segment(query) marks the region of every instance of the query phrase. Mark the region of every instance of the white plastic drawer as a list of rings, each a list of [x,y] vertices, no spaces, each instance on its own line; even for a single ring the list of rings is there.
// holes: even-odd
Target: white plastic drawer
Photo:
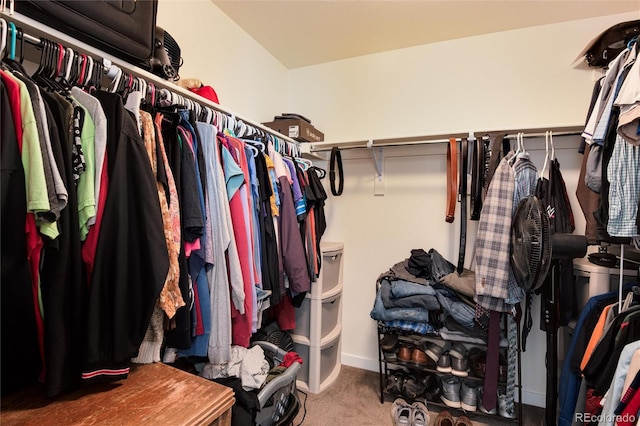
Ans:
[[[305,298],[299,308],[295,308],[296,327],[294,331],[294,334],[305,337],[310,340],[311,334],[311,299]]]
[[[324,383],[334,372],[336,370],[336,366],[340,364],[340,339],[338,338],[321,349],[320,374],[320,384]]]
[[[335,296],[322,301],[322,316],[321,339],[323,339],[329,335],[341,322],[341,293]]]
[[[310,367],[310,346],[300,343],[294,342],[294,351],[302,358],[303,362],[297,374],[297,380],[304,382],[308,384],[310,376],[309,377]]]
[[[324,252],[322,258],[321,272],[320,276],[321,280],[318,284],[320,285],[321,293],[325,293],[329,292],[340,284],[341,282],[342,257],[343,253],[341,249],[340,251]]]

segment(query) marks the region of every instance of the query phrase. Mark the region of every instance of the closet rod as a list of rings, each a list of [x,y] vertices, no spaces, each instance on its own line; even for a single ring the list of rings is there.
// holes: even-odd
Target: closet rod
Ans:
[[[72,49],[102,59],[106,74],[114,66],[135,77],[139,77],[154,84],[157,89],[166,89],[183,97],[231,117],[265,133],[269,134],[286,143],[291,147],[296,156],[300,156],[300,143],[282,134],[259,123],[255,122],[192,92],[159,77],[143,69],[124,61],[76,39],[71,36],[47,26],[40,22],[16,12],[10,15],[3,10],[0,14],[7,22],[12,21],[17,27],[21,27],[23,31],[23,40],[37,47],[42,46],[38,35],[53,41],[59,42]]]
[[[318,152],[329,151],[334,147],[341,149],[339,150],[378,147],[387,147],[411,145],[417,145],[443,143],[448,143],[450,138],[454,138],[458,139],[468,137],[469,133],[453,133],[433,135],[416,136],[392,138],[339,142],[322,142],[305,144],[308,151],[312,153]],[[546,131],[552,131],[554,136],[568,136],[581,135],[585,126],[559,126],[555,127],[531,128],[516,130],[513,129],[509,130],[487,131],[475,132],[476,137],[482,136],[486,136],[493,133],[499,133],[506,134],[506,137],[515,137],[517,133],[524,133],[524,138],[540,137],[544,137]]]

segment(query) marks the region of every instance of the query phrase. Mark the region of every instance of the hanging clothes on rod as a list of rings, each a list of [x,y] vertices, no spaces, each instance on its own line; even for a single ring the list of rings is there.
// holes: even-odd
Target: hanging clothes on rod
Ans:
[[[195,355],[207,357],[211,366],[224,365],[230,358],[232,344],[246,346],[265,318],[277,318],[282,329],[294,329],[293,298],[304,296],[319,273],[319,243],[326,226],[323,208],[326,197],[319,182],[319,170],[310,164],[301,169],[298,144],[222,112],[194,97],[180,95],[134,74],[103,65],[103,61],[42,38],[36,39],[22,33],[23,39],[41,49],[37,72],[31,77],[19,61],[4,59],[0,69],[3,168],[14,171],[11,186],[3,186],[2,219],[2,237],[2,360],[4,393],[42,381],[47,395],[54,396],[89,382],[126,379],[131,363],[159,362],[163,344],[168,346],[165,357]],[[255,136],[259,140],[242,140],[234,135]],[[18,39],[20,30],[11,32]]]

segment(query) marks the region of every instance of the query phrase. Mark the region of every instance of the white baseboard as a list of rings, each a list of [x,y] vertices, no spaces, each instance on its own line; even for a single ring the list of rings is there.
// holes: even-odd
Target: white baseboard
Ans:
[[[545,407],[546,399],[546,395],[543,393],[533,391],[529,391],[523,388],[522,395],[523,403],[527,405],[543,408]]]
[[[341,353],[341,364],[370,371],[379,372],[379,367],[378,360],[365,358],[360,356],[357,356]],[[545,407],[546,397],[544,393],[522,389],[522,399],[524,404],[532,406],[544,408]]]
[[[341,356],[341,364],[345,365],[366,370],[370,371],[379,372],[379,365],[378,360],[361,357],[342,353]]]

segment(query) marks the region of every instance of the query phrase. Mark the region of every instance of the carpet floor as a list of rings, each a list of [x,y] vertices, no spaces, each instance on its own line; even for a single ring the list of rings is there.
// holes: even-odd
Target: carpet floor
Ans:
[[[319,394],[304,394],[299,391],[300,403],[300,409],[293,423],[294,426],[343,426],[347,425],[368,426],[394,425],[391,415],[392,400],[386,400],[382,405],[380,401],[378,373],[347,366],[342,366],[338,379],[323,392]],[[523,406],[523,426],[539,426],[544,416],[544,410],[537,407]],[[490,417],[472,413],[466,413],[475,425],[502,426],[518,424],[513,421],[508,421],[499,417]],[[430,415],[430,425],[434,425],[438,412],[443,408],[427,405]],[[456,418],[464,413],[458,410],[447,410]]]

